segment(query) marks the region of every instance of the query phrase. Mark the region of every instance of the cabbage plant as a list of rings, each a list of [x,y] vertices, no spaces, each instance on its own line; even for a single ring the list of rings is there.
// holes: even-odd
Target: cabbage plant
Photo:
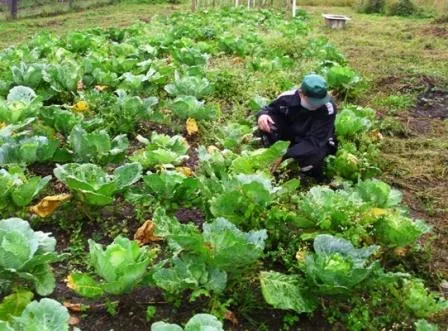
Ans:
[[[162,321],[156,322],[151,325],[151,331],[224,331],[223,324],[215,316],[208,314],[196,314],[187,322],[184,328],[176,324],[168,323]]]
[[[39,97],[37,97],[33,89],[25,86],[14,86],[9,92],[6,101],[0,99],[0,122],[4,122],[10,124],[14,124],[29,118],[37,116],[39,110],[42,106],[42,104]]]
[[[193,96],[197,98],[200,98],[210,94],[212,90],[212,86],[206,78],[201,78],[197,76],[185,76],[181,77],[178,72],[176,72],[174,82],[165,86],[165,91],[169,94],[173,96]]]
[[[326,234],[317,236],[314,241],[314,253],[307,254],[303,259],[299,258],[299,264],[305,275],[287,275],[273,271],[260,273],[260,280],[263,296],[267,303],[279,309],[292,310],[300,313],[313,311],[317,308],[319,295],[337,295],[342,294],[347,295],[356,289],[380,267],[377,261],[371,261],[372,255],[378,250],[380,246],[371,246],[364,248],[356,249],[349,241]]]
[[[348,139],[353,138],[360,134],[364,133],[368,131],[372,128],[375,117],[375,111],[370,108],[366,108],[351,106],[347,106],[340,111],[336,116],[335,124],[335,128],[338,139]]]
[[[91,162],[105,164],[112,162],[116,163],[123,159],[129,144],[127,136],[123,134],[112,138],[109,135],[106,130],[99,130],[89,133],[79,125],[77,125],[72,130],[69,137],[70,146],[74,154],[74,158],[76,162]]]
[[[87,297],[96,297],[107,294],[117,295],[129,292],[139,284],[147,273],[147,268],[155,256],[155,251],[149,251],[147,247],[139,247],[137,242],[119,236],[109,245],[106,248],[90,239],[88,242],[90,251],[89,255],[90,263],[98,277],[93,276],[83,273],[73,273],[68,276],[68,286],[81,295]]]
[[[379,242],[388,247],[402,247],[413,244],[424,234],[429,232],[431,228],[422,220],[414,220],[397,212],[387,212],[380,215],[374,226],[374,230],[375,236]]]
[[[171,104],[171,109],[175,115],[182,119],[193,118],[197,120],[210,120],[215,118],[217,114],[216,108],[205,106],[203,101],[199,101],[193,96],[178,96]]]
[[[243,272],[255,264],[262,255],[267,237],[267,230],[244,232],[237,228],[234,224],[223,218],[218,218],[212,222],[204,224],[202,233],[192,224],[181,224],[177,220],[167,216],[163,210],[159,208],[155,212],[153,218],[156,229],[156,235],[166,240],[173,253],[172,257],[162,261],[155,265],[152,272],[152,281],[169,294],[178,294],[188,290],[192,290],[191,299],[194,300],[197,296],[223,292],[226,286],[228,278],[241,276]]]
[[[70,189],[82,201],[88,204],[101,206],[111,204],[114,200],[114,195],[138,181],[141,177],[142,166],[137,163],[131,163],[125,164],[115,169],[111,175],[107,174],[102,168],[94,164],[87,163],[85,164],[70,163],[63,165],[58,165],[54,171],[54,175]]]
[[[15,317],[9,321],[0,321],[0,330],[9,331],[19,330],[26,331],[69,331],[69,325],[70,315],[67,309],[61,304],[55,300],[47,298],[44,298],[39,301],[33,301],[25,307],[20,316]],[[79,329],[75,328],[73,329],[77,330]]]
[[[45,187],[51,179],[51,176],[47,176],[43,178],[38,176],[32,177],[26,177],[22,170],[18,168],[10,169],[9,173],[6,169],[0,169],[0,206],[6,206],[11,201],[17,206],[22,207],[28,205]]]
[[[178,165],[188,158],[187,152],[189,148],[189,145],[185,138],[179,135],[170,137],[170,136],[153,132],[150,141],[144,138],[140,140],[146,144],[145,149],[136,151],[131,157],[131,160],[138,162],[145,168],[153,167],[157,165],[166,165],[164,164]]]
[[[378,262],[371,262],[370,258],[375,252],[379,250],[379,246],[374,245],[364,248],[357,249],[347,240],[324,234],[325,235],[319,235],[315,238],[313,246],[315,253],[306,256],[304,262],[304,268],[306,276],[316,288],[317,292],[323,294],[332,294],[347,293],[363,281],[379,266]]]
[[[23,130],[35,120],[31,118],[17,124],[10,124],[0,129],[0,165],[13,163],[30,164],[37,162],[44,162],[52,159],[58,147],[59,143],[55,138],[37,135],[31,135],[29,131]]]
[[[17,65],[13,65],[11,68],[12,77],[15,84],[20,85],[28,86],[32,88],[38,88],[43,82],[43,71],[45,68],[45,64],[39,63],[32,63],[28,64],[28,63],[21,62],[21,63]]]
[[[401,192],[395,189],[391,188],[391,186],[384,182],[376,179],[368,179],[370,180],[361,181],[357,184],[355,188],[357,192],[365,202],[369,204],[373,207],[380,208],[389,208],[398,206],[401,202],[402,196]]]
[[[0,220],[0,283],[8,287],[19,284],[30,283],[39,295],[49,295],[53,290],[55,286],[55,279],[50,264],[58,261],[63,257],[55,252],[56,240],[47,233],[32,230],[28,222],[18,218],[11,218]]]

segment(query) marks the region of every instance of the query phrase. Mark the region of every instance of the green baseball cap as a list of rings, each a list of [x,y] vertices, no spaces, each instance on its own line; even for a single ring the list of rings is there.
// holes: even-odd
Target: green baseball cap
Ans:
[[[307,98],[310,105],[318,107],[330,102],[330,97],[328,93],[328,88],[327,84],[325,80],[322,76],[315,74],[310,74],[305,76],[301,84],[300,88],[302,92]]]

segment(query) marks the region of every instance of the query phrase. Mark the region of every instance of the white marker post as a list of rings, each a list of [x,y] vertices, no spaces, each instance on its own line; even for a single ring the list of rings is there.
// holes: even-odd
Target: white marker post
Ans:
[[[292,3],[292,17],[296,17],[296,0],[293,0]]]

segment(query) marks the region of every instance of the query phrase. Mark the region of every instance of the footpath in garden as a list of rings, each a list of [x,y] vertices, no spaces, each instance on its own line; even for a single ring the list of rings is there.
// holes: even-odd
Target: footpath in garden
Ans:
[[[0,217],[0,277],[3,300],[0,306],[1,325],[7,330],[26,329],[46,323],[50,330],[100,330],[119,329],[183,330],[197,330],[208,326],[208,330],[321,329],[377,330],[384,328],[436,330],[448,302],[425,284],[424,271],[409,264],[422,254],[421,236],[431,236],[431,228],[422,220],[414,219],[397,189],[374,177],[380,176],[380,124],[373,109],[348,103],[362,78],[349,66],[344,56],[323,37],[312,34],[313,25],[305,11],[292,20],[270,10],[221,9],[187,15],[179,13],[123,28],[94,29],[68,33],[59,38],[43,32],[24,44],[1,51],[0,99]],[[340,145],[337,154],[327,159],[326,172],[329,178],[327,183],[300,182],[293,165],[284,161],[281,177],[272,176],[268,169],[286,150],[288,142],[280,142],[264,150],[254,135],[255,112],[281,92],[294,86],[306,74],[314,71],[325,76],[340,105],[336,121],[336,131]]]

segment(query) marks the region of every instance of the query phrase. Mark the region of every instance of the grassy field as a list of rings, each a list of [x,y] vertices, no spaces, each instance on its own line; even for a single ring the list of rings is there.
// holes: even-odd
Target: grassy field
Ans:
[[[448,3],[444,0],[414,0],[414,2],[418,7],[423,9],[427,12],[436,15],[440,15],[448,10]],[[299,2],[301,5],[310,6],[341,6],[343,7],[348,6],[352,6],[356,5],[358,0],[303,0]]]
[[[18,5],[18,18],[35,17],[39,16],[43,17],[48,16],[53,16],[72,11],[81,11],[90,8],[94,8],[109,5],[114,1],[112,0],[77,0],[73,1],[43,0],[38,1],[30,0],[21,0]],[[0,21],[9,19],[9,9],[6,3],[0,3]]]

